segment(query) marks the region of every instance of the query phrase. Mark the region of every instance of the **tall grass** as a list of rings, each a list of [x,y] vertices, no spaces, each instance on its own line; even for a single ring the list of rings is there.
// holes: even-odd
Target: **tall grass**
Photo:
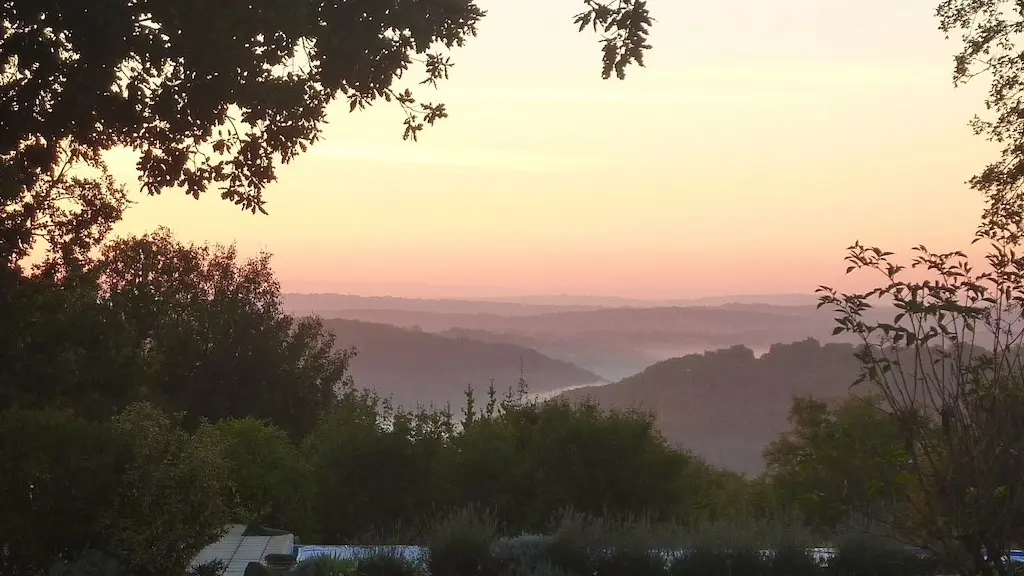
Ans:
[[[475,507],[470,507],[450,514],[441,520],[429,537],[427,567],[431,576],[496,576],[498,568],[492,549],[492,544],[498,535],[498,525],[492,513],[488,510]]]

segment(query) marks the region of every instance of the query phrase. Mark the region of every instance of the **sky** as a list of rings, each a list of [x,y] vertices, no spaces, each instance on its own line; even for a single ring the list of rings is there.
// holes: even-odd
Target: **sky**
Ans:
[[[172,190],[156,198],[139,195],[116,234],[141,234],[165,225],[187,242],[235,243],[243,255],[269,250],[284,291],[427,297],[459,297],[565,293],[648,298],[680,298],[730,294],[809,292],[821,284],[852,288],[864,283],[844,276],[845,247],[857,240],[901,253],[918,244],[945,251],[967,247],[982,211],[981,198],[963,183],[998,152],[968,128],[970,117],[984,110],[984,85],[953,88],[952,59],[958,45],[936,29],[935,0],[731,0],[649,0],[655,22],[646,68],[630,68],[626,81],[600,79],[600,48],[596,36],[577,33],[571,17],[582,8],[582,0],[480,0],[488,14],[477,37],[452,54],[452,77],[437,90],[420,89],[419,98],[445,102],[451,116],[423,132],[418,143],[402,141],[402,111],[386,104],[350,115],[344,102],[332,109],[322,140],[279,173],[279,181],[266,190],[269,216],[245,213],[212,193],[199,201]],[[135,182],[131,152],[115,151],[109,159],[117,177]]]

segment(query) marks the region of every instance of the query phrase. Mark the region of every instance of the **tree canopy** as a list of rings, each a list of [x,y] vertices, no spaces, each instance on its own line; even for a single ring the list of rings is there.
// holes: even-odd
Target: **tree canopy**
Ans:
[[[957,85],[979,77],[989,80],[988,96],[985,103],[987,115],[976,116],[972,124],[975,132],[1003,146],[1000,158],[987,166],[970,181],[972,187],[986,195],[987,203],[981,227],[984,234],[1005,236],[1014,242],[1024,239],[1024,196],[1021,189],[1024,184],[1024,101],[1021,96],[1024,85],[1024,60],[1020,56],[1019,40],[1024,28],[1024,4],[1007,0],[942,0],[937,10],[941,30],[948,35],[958,34],[963,44],[955,58],[954,81]]]
[[[166,0],[79,2],[75,0],[2,0],[0,40],[0,159],[20,174],[21,185],[29,187],[61,163],[60,145],[68,140],[91,151],[126,146],[142,153],[138,166],[143,187],[153,195],[169,187],[181,187],[196,197],[211,187],[219,187],[223,197],[251,211],[263,210],[262,191],[275,177],[275,163],[286,163],[318,139],[329,103],[344,97],[353,111],[382,99],[396,102],[406,110],[405,137],[409,138],[447,113],[443,105],[421,102],[407,89],[396,88],[396,82],[415,66],[423,69],[423,84],[434,84],[447,77],[451,63],[447,53],[473,37],[485,13],[474,0],[349,0],[274,0],[207,2],[195,0]],[[584,10],[575,19],[581,31],[588,27],[603,35],[603,76],[623,78],[628,64],[642,64],[650,20],[645,0],[584,0]]]
[[[880,397],[851,396],[833,406],[823,401],[807,397],[795,397],[790,413],[791,430],[785,433],[764,451],[772,486],[781,501],[794,506],[804,520],[818,527],[834,530],[855,521],[861,528],[886,531],[894,527],[893,517],[906,495],[906,456],[895,420],[882,409]]]
[[[882,279],[877,288],[863,293],[842,293],[822,286],[820,306],[830,306],[836,314],[836,333],[847,332],[861,341],[857,357],[862,367],[859,381],[881,396],[883,406],[892,419],[906,455],[905,475],[914,487],[907,500],[911,529],[904,534],[920,545],[939,552],[966,573],[1010,573],[1007,563],[983,558],[983,551],[1006,553],[1024,539],[1024,479],[1020,472],[1024,464],[1024,377],[1021,348],[1021,322],[1024,317],[1024,260],[1004,236],[996,236],[986,255],[987,268],[975,268],[963,252],[936,253],[918,246],[910,266],[925,278],[910,280],[907,266],[897,263],[893,253],[857,244],[849,248],[849,272],[870,271]],[[869,321],[867,311],[878,305],[895,307],[892,322]]]

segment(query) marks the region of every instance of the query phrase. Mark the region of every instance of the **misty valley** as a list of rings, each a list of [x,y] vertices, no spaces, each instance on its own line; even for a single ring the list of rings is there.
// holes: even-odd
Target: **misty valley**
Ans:
[[[523,376],[534,398],[591,398],[607,408],[652,410],[666,439],[720,467],[755,475],[763,470],[762,450],[787,429],[787,419],[793,396],[810,396],[831,400],[844,398],[859,372],[852,344],[830,344],[833,315],[812,305],[728,304],[697,306],[592,307],[584,311],[552,304],[540,310],[505,302],[505,310],[483,313],[473,310],[489,302],[389,299],[394,308],[374,307],[375,299],[336,295],[318,295],[314,313],[325,318],[324,326],[338,337],[337,345],[357,349],[349,369],[357,386],[374,390],[401,406],[461,407],[467,386],[482,394],[492,382],[502,394]],[[282,301],[291,314],[310,313],[308,295],[285,294]]]

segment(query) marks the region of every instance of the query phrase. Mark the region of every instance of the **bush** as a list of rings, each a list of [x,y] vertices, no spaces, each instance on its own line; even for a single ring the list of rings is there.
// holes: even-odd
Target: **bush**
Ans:
[[[285,431],[257,419],[225,420],[214,425],[213,430],[219,435],[228,472],[230,495],[227,503],[238,521],[248,524],[283,528],[301,537],[303,541],[316,541],[316,521],[314,516],[315,492],[311,488],[313,481],[311,470]]]
[[[361,560],[358,566],[358,576],[423,576],[423,571],[420,566],[394,554],[390,554],[383,551],[376,551],[375,553]]]
[[[596,567],[596,560],[593,552],[602,548],[605,543],[602,537],[602,529],[594,520],[587,516],[574,513],[570,511],[563,515],[553,537],[548,550],[552,567],[567,574],[581,576],[594,574]]]
[[[5,463],[0,478],[0,492],[3,496],[3,511],[0,515],[0,574],[7,576],[33,575],[43,573],[57,561],[75,559],[88,550],[102,547],[101,534],[95,528],[117,485],[113,455],[109,448],[112,438],[109,430],[98,424],[89,423],[66,412],[10,410],[0,415],[0,460]]]
[[[0,473],[0,491],[4,496],[4,512],[0,517],[0,572],[6,576],[37,575],[50,569],[77,572],[100,569],[95,550],[114,559],[130,573],[151,576],[181,576],[198,551],[219,537],[228,517],[222,504],[224,483],[222,460],[214,437],[208,434],[187,435],[167,416],[152,406],[142,404],[133,406],[107,424],[91,423],[62,411],[10,411],[0,415],[0,459],[18,463]]]
[[[220,559],[215,559],[208,562],[196,565],[190,568],[187,574],[189,576],[222,576],[226,571],[227,567],[227,563]]]
[[[298,576],[357,576],[358,572],[358,564],[355,560],[349,559],[336,558],[331,556],[318,556],[318,557],[305,561],[296,566],[292,573]]]
[[[771,563],[760,550],[752,548],[739,548],[737,549],[723,552],[728,565],[729,573],[734,576],[771,576]]]
[[[700,547],[674,559],[669,568],[669,575],[674,576],[730,576],[729,560],[726,555],[716,550]]]
[[[821,568],[805,547],[797,545],[784,545],[777,547],[775,553],[770,560],[772,574],[778,576],[821,576]]]
[[[49,576],[129,576],[129,572],[116,560],[98,551],[87,551],[72,561],[59,561],[52,566],[49,572]]]
[[[493,548],[494,558],[502,573],[511,575],[532,574],[545,570],[552,570],[549,556],[552,538],[547,536],[537,535],[523,535],[515,538],[497,540]]]
[[[661,554],[651,550],[638,547],[619,547],[610,549],[606,553],[598,555],[594,572],[595,576],[665,576],[668,572],[665,559]]]
[[[862,537],[847,537],[839,540],[836,545],[836,553],[828,562],[827,571],[831,576],[931,576],[937,573],[936,562],[924,558],[904,548],[894,546],[890,543]]]
[[[217,437],[207,426],[192,434],[187,434],[163,412],[148,404],[135,404],[111,421],[120,458],[125,464],[109,509],[105,510],[98,529],[105,537],[107,546],[131,569],[155,576],[180,576],[203,547],[219,539],[229,518],[228,509],[223,505],[227,476]]]
[[[452,514],[441,520],[429,538],[427,567],[431,576],[494,576],[501,569],[492,551],[492,544],[497,534],[496,522],[490,514],[473,508],[467,508]]]

